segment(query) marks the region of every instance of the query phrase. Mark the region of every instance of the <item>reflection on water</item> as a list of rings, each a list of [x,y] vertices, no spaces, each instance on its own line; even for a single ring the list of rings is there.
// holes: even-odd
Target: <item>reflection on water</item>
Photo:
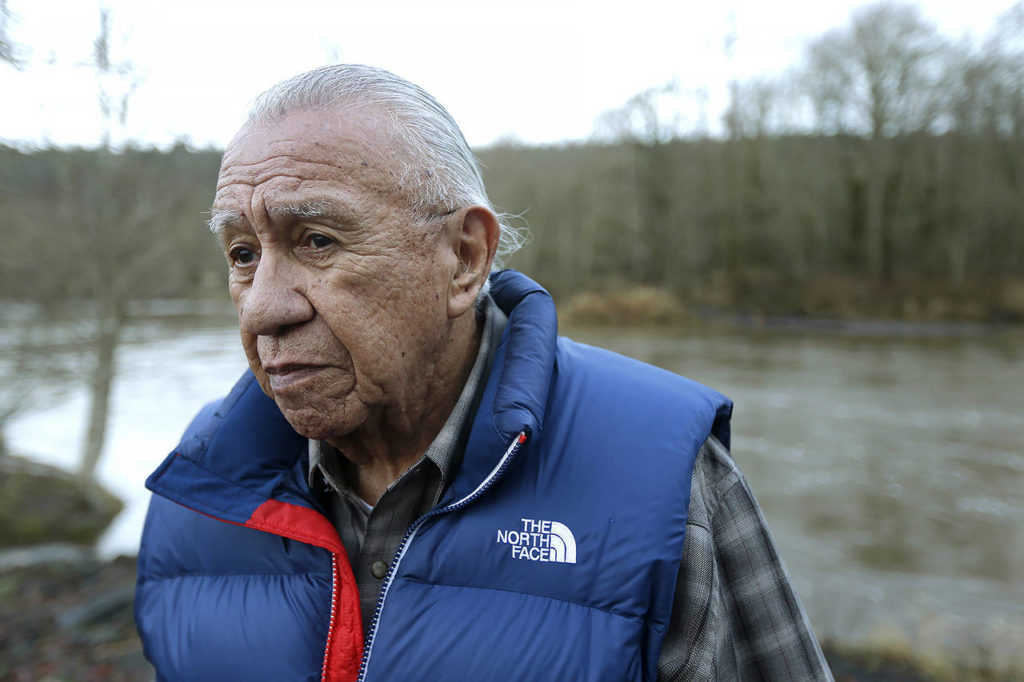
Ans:
[[[1021,333],[1004,333],[993,338],[915,339],[858,339],[792,334],[681,333],[569,330],[570,336],[643,359],[717,388],[735,401],[733,454],[749,478],[820,635],[847,641],[897,637],[910,649],[971,649],[963,655],[1018,657],[1024,644],[1024,346]]]
[[[926,653],[932,649],[964,656],[1013,657],[1024,651],[1024,358],[1020,333],[985,337],[917,340],[706,331],[626,331],[568,329],[573,338],[631,355],[713,386],[735,400],[733,452],[752,483],[819,635],[848,642],[886,640]],[[120,373],[114,395],[112,434],[100,471],[101,478],[130,504],[100,548],[108,554],[136,549],[147,497],[141,483],[176,442],[182,428],[200,405],[225,393],[245,366],[235,330],[191,320],[188,324],[150,323],[134,325],[119,353]],[[12,447],[52,462],[72,467],[82,424],[84,396],[72,392],[48,409],[17,419],[9,434]]]
[[[202,405],[225,394],[247,366],[238,341],[238,331],[223,321],[214,326],[201,319],[187,318],[130,325],[117,354],[118,372],[113,392],[108,438],[97,472],[102,482],[126,502],[126,507],[101,541],[99,551],[106,556],[136,552],[149,495],[143,482],[177,443],[186,424]],[[87,401],[80,385],[73,390],[63,392],[46,408],[16,417],[7,433],[11,451],[28,455],[71,470],[76,467]]]

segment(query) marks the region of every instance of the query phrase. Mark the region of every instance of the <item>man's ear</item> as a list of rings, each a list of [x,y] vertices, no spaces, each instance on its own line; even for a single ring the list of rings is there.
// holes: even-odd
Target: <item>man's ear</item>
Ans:
[[[455,319],[472,309],[481,288],[489,275],[492,262],[496,253],[500,229],[497,218],[493,212],[485,207],[477,205],[464,209],[457,214],[459,222],[454,246],[458,262],[449,290],[448,315],[450,319]]]

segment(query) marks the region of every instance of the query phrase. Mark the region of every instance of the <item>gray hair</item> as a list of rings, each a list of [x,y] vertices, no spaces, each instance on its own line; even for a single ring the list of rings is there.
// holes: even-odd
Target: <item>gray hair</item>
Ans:
[[[517,216],[497,212],[487,196],[479,165],[456,122],[438,101],[422,88],[383,69],[358,64],[340,64],[320,67],[278,83],[260,95],[250,109],[246,128],[273,121],[294,110],[325,110],[340,104],[373,106],[390,118],[394,134],[408,154],[401,160],[400,188],[413,204],[413,210],[425,218],[436,217],[456,210],[462,206],[476,204],[486,207],[497,215],[500,228],[499,242],[494,268],[502,267],[503,260],[514,253],[529,240],[529,232],[525,226],[512,226],[509,221]]]

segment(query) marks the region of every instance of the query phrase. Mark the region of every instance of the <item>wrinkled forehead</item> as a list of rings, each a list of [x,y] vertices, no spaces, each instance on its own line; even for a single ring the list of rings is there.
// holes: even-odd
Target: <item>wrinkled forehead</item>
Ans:
[[[387,114],[368,105],[336,105],[329,108],[289,111],[269,119],[248,122],[238,132],[226,148],[221,170],[236,162],[248,163],[254,160],[279,154],[302,153],[313,159],[327,161],[336,158],[343,162],[355,157],[368,161],[393,161],[400,158],[403,150],[396,133],[395,124]]]
[[[218,179],[216,204],[240,190],[248,191],[268,187],[336,184],[340,186],[357,187],[385,199],[408,201],[403,190],[403,179],[412,154],[397,139],[393,123],[386,114],[366,106],[337,106],[329,109],[291,111],[269,120],[253,122],[242,128],[225,150]]]

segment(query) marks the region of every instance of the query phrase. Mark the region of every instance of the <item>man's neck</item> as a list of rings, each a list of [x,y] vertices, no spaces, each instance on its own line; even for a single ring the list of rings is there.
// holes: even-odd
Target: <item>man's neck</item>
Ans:
[[[328,443],[344,454],[341,460],[346,478],[354,493],[373,506],[390,485],[416,463],[441,430],[457,402],[474,364],[481,340],[481,332],[475,313],[469,313],[451,343],[443,345],[443,356],[431,367],[424,367],[422,371],[436,374],[436,378],[428,383],[429,393],[407,401],[408,405],[385,409],[377,419],[370,420],[356,432],[342,438],[328,439]]]

